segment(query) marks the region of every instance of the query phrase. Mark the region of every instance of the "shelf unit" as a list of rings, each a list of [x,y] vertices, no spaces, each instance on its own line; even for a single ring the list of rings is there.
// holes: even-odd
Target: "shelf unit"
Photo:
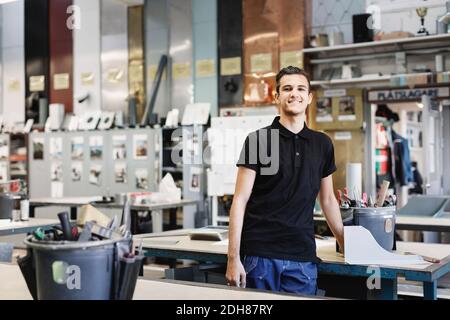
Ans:
[[[417,76],[412,67],[408,69],[408,63],[411,67],[418,63],[416,58],[422,55],[443,54],[450,55],[450,34],[442,34],[440,35],[435,35],[378,41],[313,48],[307,48],[302,51],[308,62],[313,67],[313,80],[310,84],[314,87],[332,88],[334,87],[339,88],[351,86],[353,87],[372,88],[389,86],[391,82],[398,74],[407,77],[411,75]],[[342,79],[320,80],[321,70],[330,67],[336,67],[345,63],[350,63],[355,60],[359,63],[364,75],[362,77],[349,79]],[[374,59],[392,59],[392,63],[382,63],[378,65],[370,64]],[[409,61],[415,61],[412,65]]]
[[[441,34],[439,35],[421,36],[389,40],[365,42],[364,43],[348,44],[334,46],[311,48],[306,48],[302,50],[304,54],[311,54],[318,53],[324,56],[329,54],[344,53],[352,52],[353,55],[357,54],[384,53],[394,53],[398,51],[404,51],[431,48],[439,48],[448,49],[448,41],[450,41],[450,34]]]
[[[20,133],[5,133],[0,135],[0,182],[4,182],[10,180],[15,180],[19,179],[24,181],[28,187],[28,134]]]

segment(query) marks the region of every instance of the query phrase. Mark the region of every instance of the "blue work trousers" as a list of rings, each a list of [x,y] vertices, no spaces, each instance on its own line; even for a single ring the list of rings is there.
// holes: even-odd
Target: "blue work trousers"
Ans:
[[[317,264],[310,262],[302,262],[287,260],[273,259],[255,256],[244,256],[243,265],[246,272],[246,287],[251,288],[310,295],[315,295],[317,291]]]

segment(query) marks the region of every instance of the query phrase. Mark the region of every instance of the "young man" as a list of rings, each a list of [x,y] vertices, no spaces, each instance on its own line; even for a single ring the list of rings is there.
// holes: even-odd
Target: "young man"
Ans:
[[[339,207],[333,192],[332,173],[336,170],[332,141],[324,134],[309,129],[305,124],[306,110],[312,99],[309,77],[302,69],[291,66],[281,69],[277,76],[276,100],[280,116],[275,118],[271,125],[247,136],[238,164],[238,173],[236,187],[230,214],[228,260],[226,275],[228,285],[306,294],[316,294],[317,264],[320,260],[316,255],[313,215],[313,210],[318,193],[320,203],[328,223],[341,248],[344,244],[343,227]]]

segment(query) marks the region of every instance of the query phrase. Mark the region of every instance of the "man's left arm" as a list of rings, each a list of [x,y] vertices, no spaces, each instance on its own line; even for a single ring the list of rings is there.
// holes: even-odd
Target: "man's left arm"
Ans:
[[[343,225],[340,211],[339,206],[333,191],[333,184],[332,175],[322,178],[320,187],[319,198],[320,204],[328,224],[333,234],[337,240],[342,252],[344,249],[344,229]]]

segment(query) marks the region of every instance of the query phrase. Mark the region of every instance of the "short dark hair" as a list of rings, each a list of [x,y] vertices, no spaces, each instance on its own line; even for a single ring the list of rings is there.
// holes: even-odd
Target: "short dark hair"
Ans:
[[[298,74],[303,76],[307,79],[308,85],[308,92],[311,91],[311,87],[309,74],[303,69],[296,67],[292,66],[288,66],[281,69],[276,76],[276,92],[279,93],[280,83],[281,78],[286,75]]]

